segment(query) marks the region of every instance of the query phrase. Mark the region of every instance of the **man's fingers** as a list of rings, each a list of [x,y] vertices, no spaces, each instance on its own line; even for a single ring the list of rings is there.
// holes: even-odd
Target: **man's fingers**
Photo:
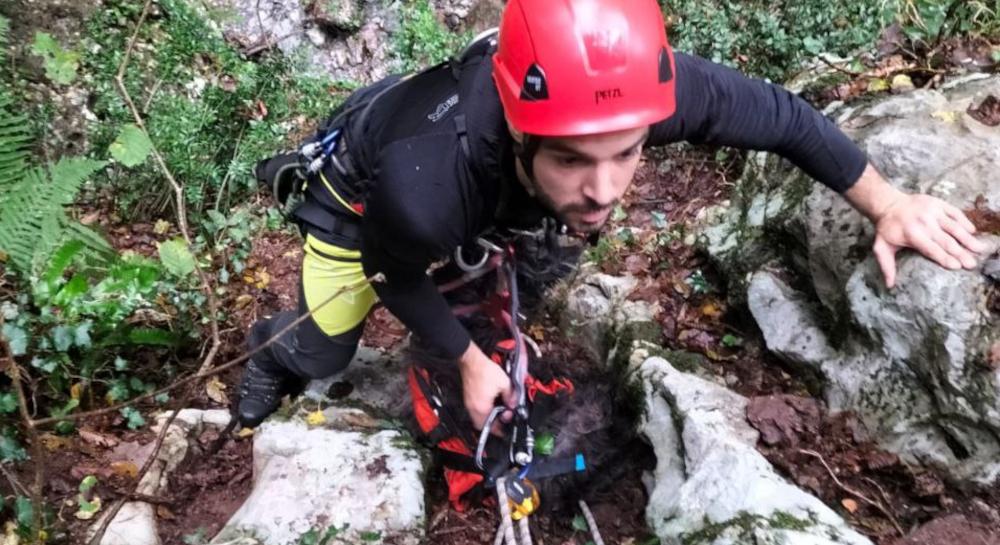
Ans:
[[[976,231],[975,227],[971,222],[960,210],[954,209],[954,211],[950,210],[946,210],[947,214],[947,219],[941,222],[942,228],[961,243],[965,248],[975,253],[981,253],[987,251],[987,244],[977,239],[974,235]]]
[[[976,227],[962,211],[955,206],[945,203],[944,211],[947,216],[961,225],[968,233],[976,233]]]
[[[950,235],[940,227],[932,227],[929,231],[929,235],[936,245],[944,250],[949,255],[944,265],[951,269],[958,269],[964,267],[971,268],[975,266],[975,258],[957,242],[955,238]]]
[[[873,248],[873,252],[882,271],[888,289],[894,287],[896,272],[896,268],[895,257],[896,249],[883,238],[877,235]]]
[[[977,240],[975,236],[962,227],[960,223],[950,219],[946,219],[941,221],[941,228],[943,232],[943,236],[950,238],[954,246],[957,247],[958,255],[950,246],[948,249],[951,254],[959,259],[964,267],[968,269],[974,268],[977,264],[976,256],[972,253],[978,253],[985,250],[985,244]]]

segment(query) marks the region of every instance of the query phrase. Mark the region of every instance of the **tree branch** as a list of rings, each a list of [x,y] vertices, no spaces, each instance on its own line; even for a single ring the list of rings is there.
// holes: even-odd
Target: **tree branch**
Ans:
[[[115,82],[119,92],[129,108],[138,127],[149,137],[149,133],[142,116],[125,85],[124,76],[137,42],[140,31],[149,12],[153,0],[146,0],[143,10],[133,32],[115,78]],[[182,187],[173,176],[164,159],[150,138],[152,146],[151,152],[157,164],[173,189],[177,220],[180,231],[189,248],[193,248],[193,244],[186,215],[186,207]],[[201,283],[201,288],[205,295],[209,306],[210,329],[212,338],[212,345],[202,367],[204,369],[210,368],[221,343],[218,324],[218,314],[219,304],[207,275],[195,259],[195,268]]]

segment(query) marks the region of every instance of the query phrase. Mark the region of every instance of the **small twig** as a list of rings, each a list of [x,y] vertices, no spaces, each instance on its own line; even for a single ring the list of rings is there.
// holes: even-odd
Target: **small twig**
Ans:
[[[251,57],[274,47],[279,43],[289,38],[305,32],[305,29],[299,29],[288,33],[280,37],[266,40],[262,43],[242,50],[239,52],[246,57]]]
[[[277,341],[283,335],[297,326],[338,297],[349,291],[359,288],[365,284],[384,281],[384,277],[380,272],[351,284],[344,286],[318,305],[289,324],[253,350],[206,371],[198,371],[158,390],[137,396],[129,400],[101,409],[67,415],[59,417],[51,417],[43,418],[32,421],[35,426],[39,427],[63,421],[73,421],[111,413],[125,407],[157,396],[171,391],[195,381],[213,376],[242,363]]]
[[[17,364],[11,347],[6,337],[0,334],[0,346],[3,350],[2,354],[7,363],[5,367],[17,397],[19,411],[26,434],[32,450],[32,460],[34,468],[34,479],[30,492],[30,496],[33,508],[33,523],[32,542],[40,544],[44,542],[43,535],[43,489],[45,478],[44,470],[46,466],[45,451],[37,429],[32,420],[23,386],[25,374],[24,370]],[[4,317],[0,314],[0,331],[4,324]]]
[[[838,71],[853,78],[856,78],[863,75],[862,73],[851,71],[841,67],[837,66],[827,59],[822,55],[819,55],[817,58],[823,63],[837,71]]]
[[[142,112],[144,114],[148,113],[149,107],[152,101],[158,92],[164,80],[162,78],[158,78],[151,90],[149,95],[146,100],[143,107]]]
[[[0,470],[11,486],[14,493],[24,496],[30,496],[30,493],[27,488],[23,486],[14,474],[9,471],[5,464],[0,463]]]
[[[589,527],[590,528],[595,545],[604,545],[604,543],[594,516],[584,500],[580,500],[578,504],[581,509]]]
[[[125,73],[136,45],[140,31],[150,11],[152,0],[146,0],[142,12],[131,37],[115,78],[115,82],[120,94],[132,113],[136,124],[148,137],[149,133],[142,116],[126,87],[124,81]],[[209,308],[210,329],[212,338],[212,347],[202,365],[202,371],[210,368],[221,344],[218,325],[218,302],[207,275],[195,260],[195,268],[201,283],[201,288],[205,295]],[[193,247],[190,231],[186,216],[186,208],[182,186],[177,182],[162,156],[154,144],[151,149],[151,153],[163,174],[173,189],[175,197],[174,201],[179,229],[188,246]]]
[[[821,454],[815,451],[803,449],[799,449],[800,453],[816,458],[820,461],[838,487],[844,491],[858,498],[877,509],[886,516],[896,529],[900,536],[904,536],[905,533],[894,516],[881,502],[877,502],[869,498],[860,492],[846,485],[840,480]]]

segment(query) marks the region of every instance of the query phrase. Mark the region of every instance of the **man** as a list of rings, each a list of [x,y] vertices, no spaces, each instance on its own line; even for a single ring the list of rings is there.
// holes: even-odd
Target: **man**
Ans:
[[[305,203],[296,211],[306,237],[299,313],[286,312],[254,325],[249,344],[253,349],[343,286],[381,271],[387,281],[346,293],[251,359],[242,383],[239,416],[244,426],[257,426],[303,379],[324,377],[343,369],[354,355],[366,315],[377,297],[423,342],[456,361],[461,373],[464,401],[472,421],[481,427],[498,399],[512,407],[510,379],[471,340],[427,275],[427,267],[491,228],[524,228],[551,216],[576,233],[598,233],[631,183],[643,149],[684,140],[776,152],[843,196],[877,226],[874,251],[889,288],[895,283],[895,253],[903,247],[914,248],[948,269],[973,268],[984,245],[974,238],[974,227],[960,210],[932,196],[905,194],[889,185],[844,134],[806,103],[785,90],[693,56],[671,52],[656,0],[510,0],[505,8],[498,38],[480,40],[460,59],[405,79],[391,78],[354,93],[320,132],[315,174],[307,182]]]

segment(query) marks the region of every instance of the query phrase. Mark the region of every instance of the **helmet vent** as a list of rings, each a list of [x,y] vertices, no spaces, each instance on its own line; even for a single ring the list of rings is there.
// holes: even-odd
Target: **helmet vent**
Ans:
[[[528,101],[547,100],[549,97],[545,75],[541,68],[536,64],[532,64],[526,73],[522,86],[520,97],[521,100]]]
[[[673,77],[673,71],[669,54],[665,46],[660,50],[658,65],[658,79],[659,83],[668,83]]]

